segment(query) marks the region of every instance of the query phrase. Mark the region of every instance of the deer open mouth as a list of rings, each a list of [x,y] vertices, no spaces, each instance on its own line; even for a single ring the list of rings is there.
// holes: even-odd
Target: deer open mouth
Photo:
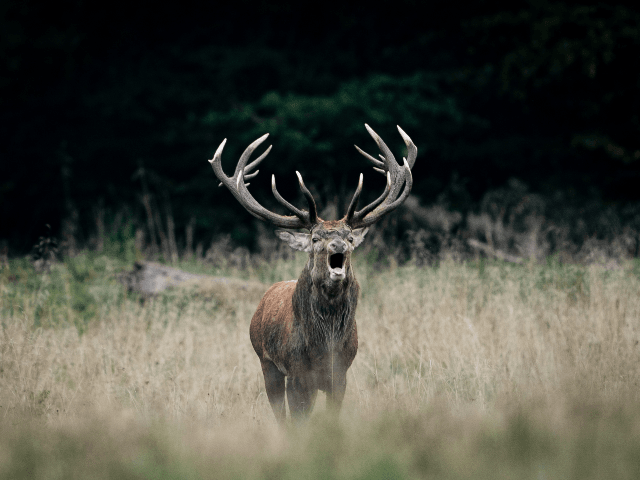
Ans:
[[[344,268],[345,255],[341,253],[337,253],[329,256],[328,262],[329,266],[330,278],[333,280],[340,280],[344,279],[346,275]]]
[[[343,266],[344,260],[344,254],[340,253],[336,253],[329,256],[329,265],[331,269],[335,269],[344,267]]]

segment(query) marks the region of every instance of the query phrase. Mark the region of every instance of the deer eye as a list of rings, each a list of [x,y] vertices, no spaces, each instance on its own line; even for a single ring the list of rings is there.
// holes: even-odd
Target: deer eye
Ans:
[[[348,237],[348,241],[351,243],[353,243],[354,239],[354,237],[350,235]]]
[[[315,243],[319,242],[321,240],[317,237],[313,237],[315,238],[312,238],[312,242]]]

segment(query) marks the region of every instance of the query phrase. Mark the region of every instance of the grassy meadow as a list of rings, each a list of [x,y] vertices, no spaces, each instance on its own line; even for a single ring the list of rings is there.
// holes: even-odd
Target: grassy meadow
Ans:
[[[481,259],[464,263],[443,260],[437,267],[375,266],[362,255],[354,261],[361,292],[357,314],[360,348],[349,373],[346,399],[338,423],[324,416],[324,394],[320,394],[312,417],[306,424],[277,427],[266,397],[259,363],[249,341],[248,324],[263,291],[274,281],[296,278],[306,259],[304,255],[242,269],[208,269],[194,262],[178,265],[186,270],[239,277],[259,285],[243,295],[201,281],[145,301],[125,291],[115,278],[132,264],[114,257],[85,253],[52,265],[48,272],[37,274],[27,259],[12,259],[0,270],[0,479],[116,478],[381,479],[429,478],[436,479],[640,479],[640,262],[628,262],[615,269],[548,262],[519,265]]]

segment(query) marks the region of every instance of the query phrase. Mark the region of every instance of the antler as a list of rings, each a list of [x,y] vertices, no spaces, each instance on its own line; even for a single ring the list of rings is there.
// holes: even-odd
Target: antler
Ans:
[[[365,123],[366,129],[378,145],[382,153],[381,161],[368,154],[355,145],[357,150],[376,165],[373,169],[387,176],[387,185],[381,196],[359,211],[355,211],[362,189],[363,175],[360,175],[359,183],[348,209],[344,220],[353,228],[368,227],[378,221],[381,217],[395,209],[405,201],[411,190],[413,181],[411,171],[417,156],[417,148],[409,137],[399,126],[397,127],[408,149],[407,158],[403,158],[403,166],[399,165],[392,153],[382,139]],[[401,189],[406,184],[404,190]]]
[[[272,176],[272,190],[276,200],[293,212],[295,216],[285,216],[276,214],[268,210],[259,204],[249,192],[247,188],[249,184],[244,180],[255,177],[259,171],[251,172],[270,152],[271,146],[253,162],[246,166],[249,158],[255,149],[266,140],[269,134],[265,134],[247,147],[241,156],[232,177],[226,176],[222,170],[221,161],[221,154],[226,143],[226,139],[220,144],[212,160],[209,161],[217,178],[225,185],[244,208],[250,213],[259,219],[268,221],[279,227],[292,229],[301,228],[310,229],[319,222],[316,205],[310,192],[304,184],[300,173],[296,172],[301,190],[307,200],[309,211],[300,210],[285,200],[276,189],[275,176]]]

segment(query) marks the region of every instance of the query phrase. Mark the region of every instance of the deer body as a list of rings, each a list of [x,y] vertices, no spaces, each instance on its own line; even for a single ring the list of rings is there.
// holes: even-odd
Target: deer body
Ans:
[[[250,336],[253,347],[261,362],[267,395],[277,418],[284,420],[285,375],[288,377],[286,386],[289,408],[292,416],[305,416],[312,409],[318,389],[326,392],[329,404],[334,410],[340,407],[346,389],[346,373],[356,355],[358,343],[355,317],[359,288],[350,264],[350,250],[354,249],[348,241],[349,235],[357,242],[350,229],[336,222],[325,222],[320,231],[327,236],[316,241],[308,262],[298,280],[275,283],[264,295],[251,321]],[[333,263],[340,262],[337,268],[331,268],[331,256],[339,257]],[[334,274],[336,269],[341,269],[344,275]],[[288,232],[279,232],[286,237]],[[320,232],[314,232],[318,238]]]
[[[351,263],[351,253],[363,241],[369,226],[401,204],[407,197],[412,185],[411,168],[418,152],[410,138],[398,127],[408,149],[408,154],[401,168],[381,138],[366,126],[382,152],[380,161],[357,149],[376,165],[375,169],[387,176],[387,186],[380,197],[359,211],[355,210],[362,188],[362,175],[345,217],[339,220],[325,221],[319,218],[313,197],[297,172],[300,187],[308,202],[308,211],[298,209],[279,195],[272,177],[272,190],[277,200],[296,216],[281,216],[264,209],[248,192],[245,180],[254,177],[258,172],[250,173],[267,155],[271,147],[256,160],[247,165],[251,153],[266,139],[266,135],[251,144],[240,158],[233,177],[227,177],[222,171],[220,157],[226,140],[221,144],[211,162],[215,174],[248,211],[258,218],[269,221],[280,227],[295,229],[307,229],[309,233],[276,230],[276,234],[293,248],[309,253],[309,259],[298,280],[276,283],[268,289],[259,304],[250,324],[250,341],[261,363],[267,396],[277,419],[282,422],[286,419],[285,391],[292,417],[305,417],[311,412],[319,389],[327,393],[327,406],[334,412],[339,412],[346,389],[347,371],[356,356],[358,341],[355,317],[359,288]]]

